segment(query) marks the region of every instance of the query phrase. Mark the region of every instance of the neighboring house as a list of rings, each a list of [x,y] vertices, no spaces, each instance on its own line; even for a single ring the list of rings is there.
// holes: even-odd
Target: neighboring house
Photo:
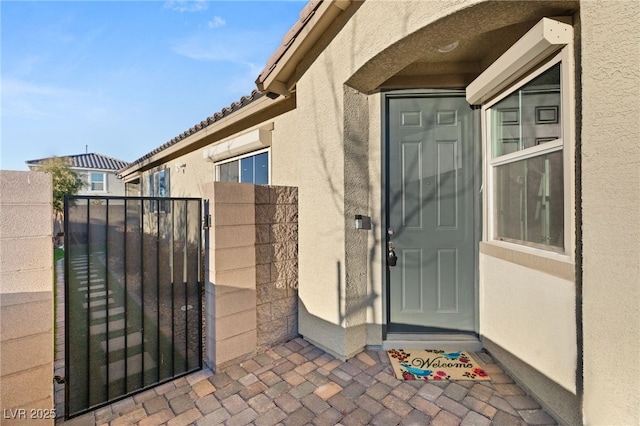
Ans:
[[[78,195],[120,196],[125,196],[125,186],[123,181],[117,178],[117,171],[128,166],[127,162],[100,154],[94,153],[87,153],[85,154],[72,155],[60,157],[68,160],[71,169],[77,173],[82,178],[85,183],[84,187],[79,191]],[[49,158],[25,161],[30,170],[37,171],[40,164]]]
[[[256,81],[260,89],[193,127],[120,171],[120,176],[131,185],[142,185],[142,195],[155,195],[163,183],[176,196],[201,196],[203,183],[224,180],[298,187],[299,249],[299,331],[307,340],[341,358],[350,358],[367,347],[486,348],[548,411],[565,424],[636,424],[640,422],[640,227],[640,126],[637,109],[640,80],[640,2],[631,1],[364,1],[310,2]],[[372,229],[355,229],[355,215],[370,216]]]

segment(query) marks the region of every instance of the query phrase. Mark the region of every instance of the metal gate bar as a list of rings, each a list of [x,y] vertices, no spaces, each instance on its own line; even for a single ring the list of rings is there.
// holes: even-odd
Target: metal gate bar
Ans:
[[[132,197],[98,197],[77,196],[65,198],[65,418],[73,417],[202,368],[201,200],[192,198]]]

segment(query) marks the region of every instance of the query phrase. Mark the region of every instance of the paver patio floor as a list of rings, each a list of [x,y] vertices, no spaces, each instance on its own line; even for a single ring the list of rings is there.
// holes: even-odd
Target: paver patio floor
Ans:
[[[479,352],[473,354],[491,377],[492,381],[401,381],[394,378],[387,354],[383,351],[367,350],[345,362],[335,358],[300,337],[233,365],[216,374],[207,368],[124,399],[71,420],[57,419],[56,424],[66,426],[89,425],[164,425],[171,426],[198,425],[338,425],[549,425],[557,423],[506,374],[487,353]],[[63,376],[64,340],[64,313],[59,306],[56,375]],[[64,385],[55,384],[57,413],[63,413]],[[63,293],[59,288],[58,301],[63,300]]]

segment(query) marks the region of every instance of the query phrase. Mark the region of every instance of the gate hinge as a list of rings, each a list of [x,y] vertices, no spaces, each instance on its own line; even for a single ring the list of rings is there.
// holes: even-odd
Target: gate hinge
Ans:
[[[55,375],[54,377],[54,381],[58,384],[63,384],[67,381],[66,380],[65,378],[58,375]]]
[[[203,229],[209,229],[212,225],[212,219],[210,214],[208,215],[204,215],[203,220]]]

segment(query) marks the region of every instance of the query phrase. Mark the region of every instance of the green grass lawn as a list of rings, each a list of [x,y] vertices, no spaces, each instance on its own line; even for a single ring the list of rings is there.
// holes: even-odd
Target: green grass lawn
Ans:
[[[57,334],[57,261],[64,258],[64,250],[60,248],[54,248],[53,255],[53,281],[54,285],[53,290],[54,316],[54,354],[56,353],[57,349],[55,345]],[[64,265],[61,267],[64,268]]]

